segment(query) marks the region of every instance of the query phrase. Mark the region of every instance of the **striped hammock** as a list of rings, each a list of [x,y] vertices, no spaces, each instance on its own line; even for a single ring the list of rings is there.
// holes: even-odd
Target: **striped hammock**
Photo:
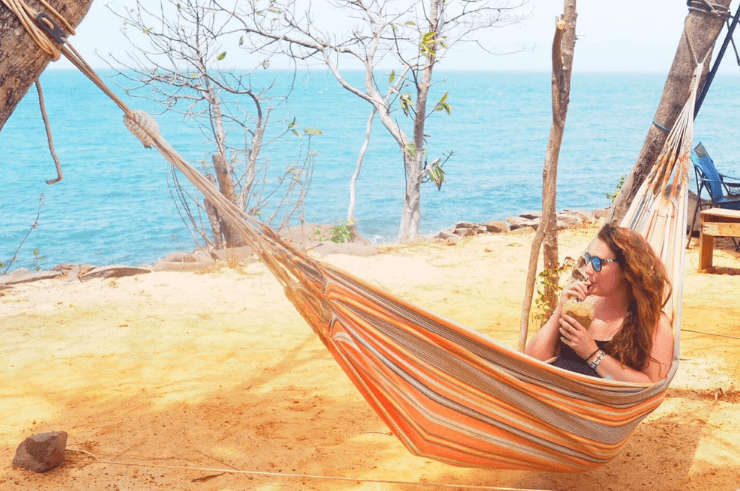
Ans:
[[[581,472],[605,464],[619,452],[637,425],[661,403],[678,366],[684,251],[682,238],[686,229],[689,156],[693,134],[693,111],[697,86],[694,82],[687,102],[648,178],[643,183],[622,224],[641,232],[664,261],[674,288],[665,310],[674,327],[674,359],[667,378],[655,384],[626,383],[590,377],[556,368],[498,343],[478,333],[423,310],[346,273],[308,257],[281,238],[270,228],[243,214],[169,146],[156,130],[141,130],[148,135],[145,144],[153,145],[193,182],[238,231],[284,287],[288,297],[380,417],[412,453],[455,465],[566,472]],[[136,127],[142,114],[126,113],[127,125]],[[694,75],[695,82],[702,70],[700,65]]]

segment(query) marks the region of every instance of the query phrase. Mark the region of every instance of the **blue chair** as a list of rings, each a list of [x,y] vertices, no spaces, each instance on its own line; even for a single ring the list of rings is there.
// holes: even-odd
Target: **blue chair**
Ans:
[[[689,242],[697,216],[702,208],[717,207],[727,209],[740,210],[740,178],[731,177],[718,172],[712,159],[701,142],[692,150],[691,157],[695,172],[697,187],[697,205],[689,232]],[[702,200],[703,192],[708,196],[708,200]]]

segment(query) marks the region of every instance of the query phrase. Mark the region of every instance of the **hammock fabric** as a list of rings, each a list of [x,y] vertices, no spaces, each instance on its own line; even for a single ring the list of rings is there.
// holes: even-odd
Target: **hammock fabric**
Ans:
[[[118,99],[127,126],[147,147],[154,146],[204,194],[241,235],[284,287],[288,297],[381,418],[412,453],[456,465],[566,472],[581,472],[605,464],[619,452],[636,426],[661,403],[678,366],[682,277],[685,253],[681,243],[687,220],[688,165],[693,132],[693,111],[700,64],[695,72],[689,98],[659,158],[633,202],[622,224],[642,233],[665,262],[674,290],[665,310],[674,327],[674,359],[667,378],[655,384],[624,383],[585,376],[554,367],[502,345],[482,335],[416,307],[338,269],[319,263],[280,238],[271,228],[242,213],[184,159],[159,134],[157,126],[146,113],[130,110]],[[91,69],[73,60],[96,84],[110,93]]]

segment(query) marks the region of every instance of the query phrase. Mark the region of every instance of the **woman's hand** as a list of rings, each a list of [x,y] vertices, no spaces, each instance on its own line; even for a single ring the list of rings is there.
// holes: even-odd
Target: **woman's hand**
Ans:
[[[582,358],[586,357],[598,350],[598,346],[590,334],[577,320],[570,316],[563,314],[559,320],[560,324],[559,330],[561,335],[561,341],[572,349]]]
[[[582,302],[588,295],[588,289],[590,286],[590,281],[577,281],[565,287],[560,297],[559,303],[559,307],[563,306],[567,300],[574,298]]]

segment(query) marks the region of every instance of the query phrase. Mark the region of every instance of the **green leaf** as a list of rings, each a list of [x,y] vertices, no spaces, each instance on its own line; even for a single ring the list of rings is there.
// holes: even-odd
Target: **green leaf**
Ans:
[[[243,45],[244,39],[242,35],[239,40],[239,41],[238,45],[241,46]]]
[[[433,161],[429,172],[431,180],[433,180],[437,186],[438,190],[440,190],[443,183],[445,179],[445,172],[439,164],[439,162],[442,160],[438,158]]]
[[[405,25],[410,26],[416,26],[416,23],[412,21],[407,21],[405,24]]]
[[[222,53],[218,55],[217,60],[219,60],[219,61],[224,59],[226,55],[226,53],[225,51],[223,52]]]
[[[389,84],[393,83],[393,82],[395,79],[395,70],[392,70],[392,71],[389,77]]]
[[[445,102],[448,96],[448,92],[447,91],[444,95],[436,105],[434,109],[434,111],[443,111],[443,110],[447,112],[447,114],[450,114],[452,107],[449,103]]]
[[[400,95],[400,101],[401,107],[405,115],[408,116],[410,111],[414,104],[411,98],[410,93],[405,93]]]

